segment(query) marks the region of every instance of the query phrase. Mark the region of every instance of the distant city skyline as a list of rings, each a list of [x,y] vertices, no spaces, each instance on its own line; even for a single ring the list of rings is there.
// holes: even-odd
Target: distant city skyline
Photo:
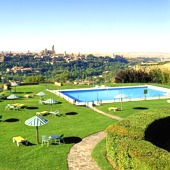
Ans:
[[[0,12],[1,29],[0,34],[0,51],[21,51],[25,52],[28,51],[32,52],[36,51],[40,51],[46,48],[50,50],[54,44],[56,53],[62,53],[66,51],[69,53],[104,53],[127,52],[146,52],[153,53],[157,52],[164,53],[170,53],[170,47],[169,49],[170,39],[170,0],[159,1],[157,0],[119,0],[121,1],[113,0],[71,0],[47,0],[49,1],[41,0],[29,0],[24,1],[20,0],[13,1],[13,0],[1,1]]]

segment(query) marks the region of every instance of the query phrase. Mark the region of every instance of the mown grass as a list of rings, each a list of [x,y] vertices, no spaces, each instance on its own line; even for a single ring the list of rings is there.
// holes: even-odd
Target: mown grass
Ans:
[[[21,169],[30,170],[34,169],[37,170],[51,170],[55,169],[66,170],[67,168],[67,155],[71,147],[74,143],[91,134],[104,130],[111,124],[115,123],[116,121],[107,117],[97,113],[86,107],[75,106],[69,103],[65,100],[45,90],[46,85],[42,84],[41,85],[23,86],[17,86],[15,94],[21,98],[13,101],[11,100],[0,100],[0,108],[2,117],[2,121],[0,123],[1,134],[0,143],[0,169],[5,170],[17,170]],[[39,127],[39,138],[41,143],[41,135],[57,135],[64,134],[66,144],[60,145],[56,145],[54,144],[47,147],[40,144],[36,144],[36,131],[35,127],[30,127],[24,124],[24,121],[34,116],[37,111],[51,110],[49,105],[39,105],[39,97],[37,96],[30,98],[24,98],[24,94],[35,94],[43,90],[46,94],[44,99],[52,98],[58,101],[58,104],[53,105],[53,110],[59,110],[62,115],[61,117],[54,117],[51,115],[43,116],[50,122],[43,126]],[[30,142],[29,146],[22,145],[18,148],[12,141],[12,136],[21,136],[25,138]],[[24,103],[27,107],[18,111],[10,110],[5,110],[5,106],[10,103]],[[57,89],[56,86],[49,85],[48,84],[49,88],[53,88]],[[9,96],[11,92],[5,92],[6,95]]]
[[[16,95],[20,97],[20,98],[14,101],[8,100],[0,100],[0,113],[2,116],[2,122],[0,122],[1,135],[0,142],[0,170],[16,170],[23,169],[28,170],[32,169],[39,170],[39,169],[43,170],[54,169],[67,170],[67,155],[72,145],[88,135],[104,130],[110,125],[117,121],[97,113],[86,107],[75,106],[69,103],[65,100],[47,91],[46,92],[46,88],[51,89],[58,89],[85,88],[88,86],[74,86],[70,85],[68,86],[58,87],[53,85],[45,84],[39,84],[41,85],[19,86],[16,89]],[[39,105],[39,98],[38,96],[31,98],[24,98],[24,94],[35,94],[43,90],[46,94],[44,99],[52,98],[60,102],[52,106],[53,110],[59,110],[62,115],[61,117],[54,117],[50,115],[44,116],[49,122],[48,124],[43,126],[39,127],[39,138],[41,143],[41,135],[59,135],[63,133],[65,137],[66,144],[61,145],[57,145],[53,144],[48,147],[44,146],[42,148],[41,144],[36,144],[35,135],[36,132],[35,127],[31,127],[27,126],[24,122],[28,119],[35,115],[36,112],[39,111],[50,110],[50,105]],[[140,113],[138,112],[159,108],[168,108],[169,104],[164,100],[156,100],[152,101],[130,102],[123,103],[123,110],[115,112],[108,110],[108,107],[114,106],[119,107],[121,103],[104,104],[98,107],[99,109],[111,114],[125,118],[130,115]],[[99,143],[97,149],[93,155],[94,159],[97,155],[97,159],[100,163],[100,167],[104,166],[107,162],[104,155],[105,149],[105,144],[102,140],[103,143]],[[28,139],[31,145],[27,146],[23,145],[17,148],[16,144],[12,143],[12,136],[21,136]],[[24,103],[27,107],[18,111],[9,110],[5,110],[5,106],[9,103]],[[102,152],[102,159],[106,160],[104,162],[99,159]],[[5,92],[6,95],[9,96],[11,92]]]
[[[120,102],[111,103],[107,104],[103,104],[103,105],[97,107],[98,109],[108,113],[112,115],[121,116],[119,117],[125,118],[132,114],[134,114],[133,115],[143,111],[150,111],[156,109],[161,109],[170,108],[170,106],[167,102],[167,99],[159,99],[157,100],[145,100],[129,102],[123,102],[123,110],[119,110],[115,112],[111,111],[108,110],[109,107],[116,107],[120,108]]]
[[[98,143],[91,154],[94,159],[95,159],[98,164],[98,166],[102,168],[104,170],[113,170],[113,168],[108,162],[106,156],[106,139],[103,139],[102,141]]]

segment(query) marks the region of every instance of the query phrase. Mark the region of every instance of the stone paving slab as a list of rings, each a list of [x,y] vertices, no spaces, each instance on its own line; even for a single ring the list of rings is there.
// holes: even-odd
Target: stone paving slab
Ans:
[[[71,149],[68,155],[67,162],[68,160],[68,169],[71,170],[101,170],[93,159],[92,160],[91,153],[93,149],[99,141],[100,142],[104,137],[105,139],[105,132],[103,131],[92,135],[85,138],[79,143],[75,144]]]

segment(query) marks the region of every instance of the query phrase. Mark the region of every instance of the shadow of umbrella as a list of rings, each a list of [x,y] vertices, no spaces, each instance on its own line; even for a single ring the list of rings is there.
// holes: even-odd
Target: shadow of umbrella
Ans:
[[[33,117],[25,121],[25,124],[29,126],[35,126],[36,128],[36,143],[39,143],[38,126],[42,126],[48,123],[48,122],[49,121],[44,118],[40,116],[33,116]]]
[[[65,144],[75,144],[81,142],[82,140],[80,137],[72,136],[68,137],[66,137],[64,138]]]
[[[115,98],[120,99],[121,103],[121,110],[123,110],[123,99],[128,97],[126,96],[128,95],[126,95],[122,93],[119,94],[114,97]]]
[[[5,122],[9,122],[13,123],[14,122],[18,122],[20,120],[16,118],[10,118],[3,121]]]
[[[58,102],[51,98],[47,100],[43,103],[48,104],[50,104],[51,106],[50,107],[50,111],[52,111],[52,106],[54,104],[58,103]]]

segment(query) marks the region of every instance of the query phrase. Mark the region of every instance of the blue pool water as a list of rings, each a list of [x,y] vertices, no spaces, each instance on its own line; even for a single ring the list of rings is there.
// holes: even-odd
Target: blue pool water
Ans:
[[[119,100],[121,99],[119,95],[122,94],[123,94],[122,100],[123,98],[132,99],[139,99],[153,97],[158,97],[165,96],[167,92],[159,90],[159,89],[150,88],[147,86],[136,86],[134,87],[127,87],[121,88],[123,87],[117,88],[111,88],[111,87],[100,89],[95,89],[79,90],[71,90],[61,91],[59,92],[63,94],[66,96],[79,102],[89,102],[94,101],[115,100]],[[146,94],[143,92],[147,90],[147,94]]]

